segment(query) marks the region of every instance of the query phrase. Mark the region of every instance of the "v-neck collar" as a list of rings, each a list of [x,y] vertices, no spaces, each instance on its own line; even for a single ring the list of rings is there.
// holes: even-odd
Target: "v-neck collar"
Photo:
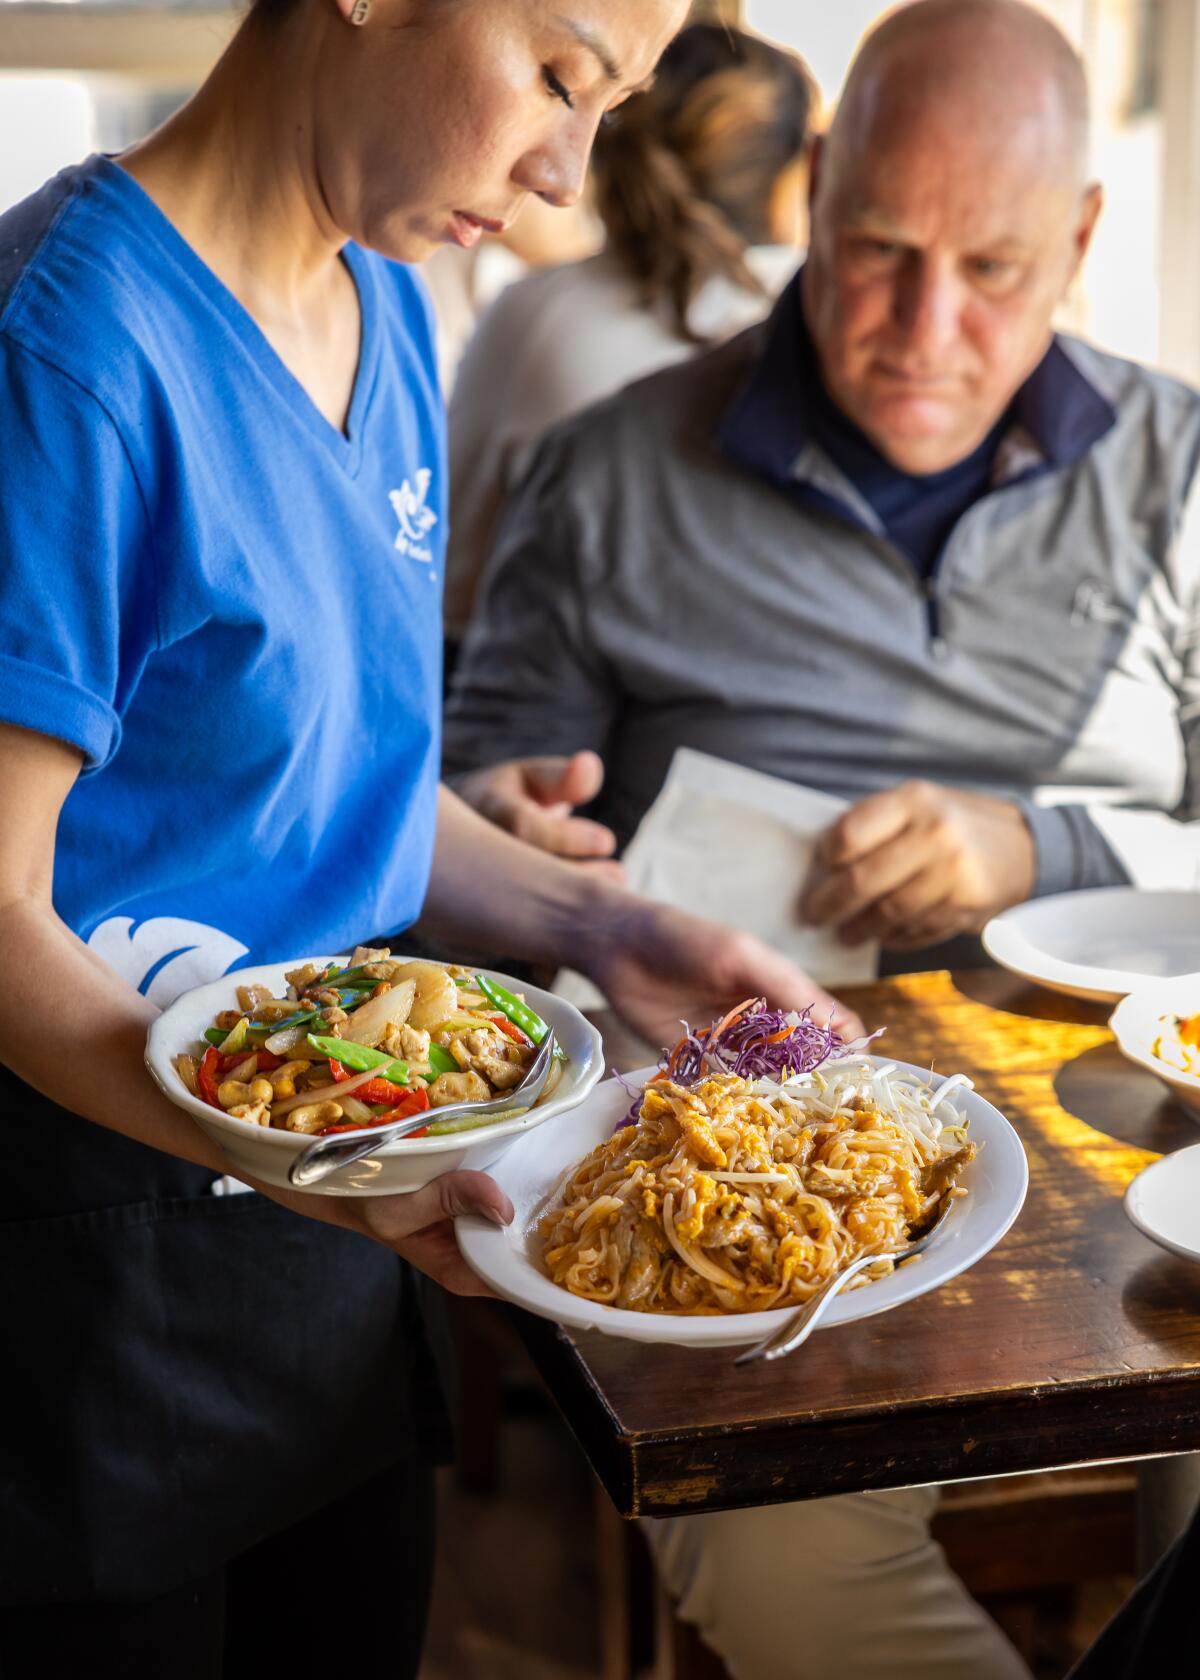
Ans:
[[[380,327],[376,277],[364,252],[350,242],[341,251],[358,297],[361,324],[359,357],[344,432],[337,429],[318,408],[309,393],[283,361],[251,314],[202,258],[132,175],[110,156],[98,153],[93,160],[95,178],[111,188],[125,201],[143,231],[151,235],[223,319],[261,373],[270,381],[297,420],[341,465],[350,476],[356,476],[362,461],[364,425],[377,377],[380,357]]]

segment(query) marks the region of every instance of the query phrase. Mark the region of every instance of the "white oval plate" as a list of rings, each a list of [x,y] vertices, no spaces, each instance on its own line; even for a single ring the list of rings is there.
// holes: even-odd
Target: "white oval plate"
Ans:
[[[1172,1067],[1154,1054],[1154,1040],[1171,1032],[1170,1023],[1163,1020],[1164,1016],[1188,1017],[1200,1012],[1200,974],[1190,974],[1163,980],[1147,981],[1130,991],[1116,1007],[1109,1022],[1119,1048],[1127,1058],[1156,1075],[1189,1110],[1200,1111],[1200,1076]]]
[[[1186,1259],[1200,1262],[1200,1143],[1166,1156],[1145,1168],[1129,1185],[1124,1200],[1125,1211],[1134,1225],[1153,1242]]]
[[[501,1230],[476,1217],[463,1216],[454,1221],[460,1250],[475,1272],[503,1297],[533,1313],[576,1330],[593,1330],[638,1341],[702,1347],[731,1346],[756,1342],[780,1326],[793,1308],[718,1317],[676,1317],[612,1307],[577,1297],[552,1282],[540,1265],[535,1224],[569,1171],[598,1144],[609,1137],[630,1105],[630,1094],[611,1078],[555,1127],[515,1142],[496,1177],[515,1205],[513,1225]],[[1016,1132],[1000,1112],[973,1091],[959,1091],[954,1099],[970,1122],[970,1137],[982,1148],[961,1179],[969,1193],[922,1256],[893,1275],[838,1298],[825,1316],[821,1328],[866,1318],[929,1292],[970,1267],[999,1242],[1019,1214],[1029,1182],[1025,1153]],[[860,1057],[864,1061],[895,1066],[925,1078],[929,1071],[880,1057]],[[657,1070],[649,1067],[626,1077],[637,1087]]]
[[[594,1088],[604,1069],[601,1035],[571,1004],[532,985],[483,968],[481,972],[522,995],[551,1027],[569,1059],[553,1097],[525,1114],[470,1133],[434,1138],[403,1139],[384,1144],[379,1151],[316,1185],[303,1187],[303,1193],[338,1196],[375,1196],[416,1190],[442,1173],[463,1168],[484,1170],[500,1157],[514,1137],[530,1132],[579,1103]],[[309,1136],[257,1126],[220,1112],[189,1093],[172,1064],[174,1056],[193,1049],[220,1011],[234,1007],[237,985],[267,985],[276,996],[286,994],[285,973],[309,960],[323,963],[332,959],[315,957],[239,970],[183,994],[149,1028],[146,1053],[147,1068],[168,1098],[192,1116],[226,1153],[234,1176],[245,1175],[282,1188],[297,1190],[286,1177],[292,1161],[313,1141]]]
[[[1023,977],[1057,991],[1091,1001],[1116,1001],[1148,979],[1170,977],[1200,970],[1200,893],[1177,891],[1146,891],[1129,886],[1063,893],[1025,902],[989,920],[982,933],[983,946],[996,962]]]

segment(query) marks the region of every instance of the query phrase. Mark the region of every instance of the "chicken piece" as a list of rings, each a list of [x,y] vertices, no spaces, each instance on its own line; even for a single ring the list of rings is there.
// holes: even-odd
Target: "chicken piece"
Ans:
[[[458,1102],[484,1101],[492,1095],[485,1081],[478,1073],[469,1070],[455,1073],[441,1073],[428,1087],[430,1105],[435,1108]]]
[[[344,1030],[350,1015],[338,1005],[323,1008],[320,1012],[323,1036],[338,1038],[346,1036]]]
[[[815,1195],[830,1198],[844,1197],[854,1192],[856,1187],[852,1170],[845,1168],[832,1168],[822,1164],[816,1164],[810,1168],[805,1181],[805,1188]]]
[[[504,1040],[493,1028],[486,1027],[445,1035],[445,1046],[463,1069],[478,1069],[481,1061],[494,1058],[502,1059]]]
[[[423,1065],[428,1063],[431,1043],[430,1034],[425,1030],[413,1028],[406,1023],[399,1025],[393,1024],[389,1026],[378,1047],[391,1056],[411,1064]]]
[[[477,1064],[477,1070],[496,1092],[502,1092],[516,1088],[523,1081],[525,1070],[520,1064],[506,1060],[490,1058],[480,1058]]]
[[[390,957],[390,947],[373,948],[358,944],[354,950],[346,966],[350,968],[364,967],[370,964],[382,961]]]
[[[497,1091],[512,1089],[522,1081],[526,1068],[520,1058],[509,1060],[506,1048],[510,1042],[503,1035],[491,1028],[480,1028],[452,1035],[449,1042],[450,1052],[463,1069],[477,1072]]]
[[[285,979],[295,990],[298,995],[326,972],[325,967],[309,962],[294,970],[285,972]]]
[[[752,1237],[764,1237],[768,1234],[746,1209],[740,1208],[728,1214],[723,1209],[720,1216],[709,1221],[700,1238],[700,1246],[709,1250],[748,1243]]]

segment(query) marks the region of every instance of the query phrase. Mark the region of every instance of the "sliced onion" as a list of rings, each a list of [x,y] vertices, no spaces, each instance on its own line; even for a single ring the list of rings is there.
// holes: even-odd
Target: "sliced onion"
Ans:
[[[376,1118],[370,1107],[355,1096],[346,1096],[342,1095],[343,1087],[339,1086],[339,1095],[337,1100],[343,1111],[343,1119],[354,1124],[367,1125],[372,1123]]]
[[[356,1043],[374,1049],[391,1026],[406,1023],[412,1008],[416,986],[415,979],[409,979],[391,987],[389,991],[369,999],[351,1012],[347,1035]]]
[[[264,1040],[263,1048],[271,1054],[289,1056],[294,1049],[307,1048],[307,1038],[310,1031],[321,1024],[315,1019],[282,1030],[271,1035]]]
[[[362,1072],[344,1081],[334,1083],[297,1093],[293,1096],[273,1104],[271,1110],[273,1120],[297,1107],[319,1103],[328,1099],[339,1100],[343,1096],[349,1096],[360,1087],[380,1075],[377,1067]]]

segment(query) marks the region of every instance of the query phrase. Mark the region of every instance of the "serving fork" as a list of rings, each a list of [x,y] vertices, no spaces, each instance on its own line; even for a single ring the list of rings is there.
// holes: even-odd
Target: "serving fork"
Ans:
[[[862,1254],[829,1280],[776,1330],[754,1346],[737,1356],[734,1362],[737,1367],[763,1360],[775,1360],[788,1354],[804,1343],[823,1317],[827,1309],[844,1286],[862,1270],[881,1259],[892,1259],[897,1265],[923,1251],[945,1223],[958,1197],[948,1191],[943,1197],[932,1222],[903,1247],[888,1254]]]
[[[335,1172],[378,1152],[382,1145],[437,1123],[467,1115],[473,1118],[521,1114],[534,1106],[546,1086],[557,1043],[552,1029],[546,1035],[521,1085],[489,1101],[452,1103],[390,1123],[316,1138],[290,1165],[288,1176],[291,1183],[303,1189],[320,1182]],[[471,1137],[471,1129],[464,1129],[462,1136]]]

